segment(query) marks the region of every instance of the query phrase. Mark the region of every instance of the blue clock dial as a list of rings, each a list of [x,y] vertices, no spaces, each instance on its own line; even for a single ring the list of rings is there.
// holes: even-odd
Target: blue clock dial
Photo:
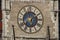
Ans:
[[[34,16],[36,15],[32,12],[26,12],[24,16],[23,15],[23,20],[26,26],[29,27],[34,27],[36,25],[37,21],[37,16]]]

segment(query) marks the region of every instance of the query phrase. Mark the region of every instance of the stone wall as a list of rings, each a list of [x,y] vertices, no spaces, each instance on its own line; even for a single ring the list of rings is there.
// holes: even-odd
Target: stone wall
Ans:
[[[47,26],[49,26],[50,29],[50,38],[54,39],[54,38],[58,38],[58,24],[57,23],[58,23],[58,20],[54,21],[54,14],[53,14],[54,12],[52,12],[53,11],[53,1],[49,0],[48,1],[46,0],[46,1],[43,1],[41,0],[41,2],[36,2],[36,3],[35,2],[30,2],[30,3],[25,1],[26,2],[14,1],[12,0],[12,2],[11,2],[11,9],[10,9],[10,5],[9,2],[6,3],[7,5],[6,5],[6,9],[9,9],[9,10],[5,10],[5,8],[4,7],[2,8],[2,11],[3,11],[3,37],[6,36],[6,37],[11,37],[9,39],[6,39],[6,40],[13,40],[13,31],[12,31],[13,29],[12,29],[12,25],[14,25],[14,30],[15,30],[15,36],[19,38],[20,37],[21,38],[22,37],[46,38],[47,37]],[[33,34],[28,34],[24,32],[19,27],[17,23],[17,15],[20,9],[26,5],[33,5],[36,6],[37,8],[39,8],[40,11],[42,12],[43,15],[43,18],[44,18],[44,23],[43,23],[43,26],[39,32]],[[57,5],[58,1],[55,2],[56,3],[55,6]],[[55,10],[57,9],[58,10],[58,8],[57,7],[55,7]],[[58,17],[55,18],[58,19]],[[5,38],[2,39],[5,40]],[[16,38],[17,40],[20,40]],[[8,15],[6,15],[8,13]],[[7,20],[6,18],[8,18]],[[56,23],[57,25],[55,25]],[[57,16],[58,16],[58,13]],[[5,17],[7,17],[5,18]],[[3,6],[3,5],[2,5]],[[7,7],[8,7],[8,8]],[[10,11],[9,11],[10,10]],[[56,22],[57,22],[57,23]]]

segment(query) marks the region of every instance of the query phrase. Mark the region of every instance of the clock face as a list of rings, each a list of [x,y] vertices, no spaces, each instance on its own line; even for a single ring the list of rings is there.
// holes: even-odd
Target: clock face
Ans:
[[[26,5],[28,6],[25,6],[20,10],[18,14],[17,21],[19,26],[24,32],[29,33],[34,33],[38,32],[41,28],[43,24],[43,16],[39,9],[37,7],[30,5]]]

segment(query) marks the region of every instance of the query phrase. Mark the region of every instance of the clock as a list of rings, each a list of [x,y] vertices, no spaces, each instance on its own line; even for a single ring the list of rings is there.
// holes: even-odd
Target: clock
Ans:
[[[43,25],[43,16],[41,12],[36,6],[31,5],[27,5],[23,7],[19,10],[17,17],[17,21],[18,25],[20,28],[22,30],[27,33],[35,33],[39,31]]]

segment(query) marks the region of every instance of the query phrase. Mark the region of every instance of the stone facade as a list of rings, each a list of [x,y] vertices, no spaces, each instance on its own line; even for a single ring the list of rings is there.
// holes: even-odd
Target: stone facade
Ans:
[[[3,40],[14,40],[13,36],[13,32],[12,29],[13,31],[12,25],[14,25],[15,36],[16,38],[14,39],[19,40],[29,40],[28,38],[38,38],[38,39],[39,40],[45,40],[43,39],[39,39],[40,38],[47,38],[48,40],[47,35],[48,37],[47,33],[48,29],[47,31],[47,26],[49,26],[50,32],[50,38],[53,39],[54,39],[58,40],[58,12],[56,12],[56,18],[54,15],[55,12],[53,12],[58,10],[58,1],[55,1],[55,2],[51,0],[46,1],[48,0],[42,1],[42,0],[39,2],[38,0],[37,2],[31,1],[33,2],[29,1],[23,1],[25,2],[20,1],[16,1],[12,0],[13,1],[6,0],[6,8],[3,3],[4,3],[4,0],[3,0],[2,7],[3,5],[2,9],[3,17],[3,21],[2,19],[3,23],[3,36],[2,34]],[[33,34],[29,34],[22,31],[19,27],[17,23],[17,15],[20,9],[26,5],[33,5],[37,7],[37,9],[38,7],[41,12],[42,12],[43,16],[43,26],[39,32]],[[29,39],[31,40],[35,40],[33,39]],[[54,3],[56,4],[53,4]],[[54,8],[53,9],[53,7],[54,7]],[[55,21],[55,19],[56,19],[56,20]],[[56,38],[57,38],[57,39],[56,39]],[[37,39],[36,39],[36,40],[37,40]]]

